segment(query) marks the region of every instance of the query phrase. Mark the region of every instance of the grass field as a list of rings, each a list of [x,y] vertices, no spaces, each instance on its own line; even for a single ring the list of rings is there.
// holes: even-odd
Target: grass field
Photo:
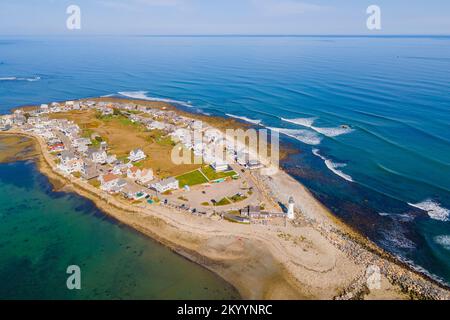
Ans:
[[[221,200],[216,203],[215,202],[215,206],[222,206],[231,204],[231,202],[226,198],[222,198]]]
[[[180,188],[181,187],[183,187],[187,185],[192,186],[208,182],[208,181],[204,176],[202,173],[197,170],[181,175],[175,178],[179,181]]]
[[[230,196],[231,201],[235,202],[234,203],[242,201],[246,199],[247,199],[247,197],[243,195],[237,194],[235,195],[231,197]]]
[[[236,172],[234,171],[220,172],[216,173],[214,169],[210,166],[209,165],[201,168],[202,171],[207,178],[211,181],[223,178],[230,177],[236,175]]]

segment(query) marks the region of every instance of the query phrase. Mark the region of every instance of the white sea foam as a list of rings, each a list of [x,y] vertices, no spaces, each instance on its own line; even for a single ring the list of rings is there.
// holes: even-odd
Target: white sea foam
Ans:
[[[292,123],[300,125],[306,127],[311,127],[314,122],[317,118],[295,118],[293,119],[279,118],[283,121]]]
[[[441,206],[441,204],[435,201],[428,199],[424,201],[416,204],[408,203],[411,206],[418,208],[427,212],[430,218],[437,220],[444,221],[449,221],[450,211],[450,210]]]
[[[33,77],[27,77],[29,78],[23,77],[2,77],[1,76],[0,81],[26,81],[30,82],[39,81],[41,78],[37,76]]]
[[[326,128],[322,128],[311,126],[311,129],[315,130],[315,131],[324,135],[328,137],[334,137],[350,133],[354,130],[353,129],[349,127]]]
[[[319,145],[321,142],[321,138],[315,133],[307,130],[303,130],[289,129],[272,127],[268,127],[269,130],[275,131],[293,138],[298,140],[306,144],[311,145]]]
[[[242,120],[246,122],[252,123],[258,125],[260,125],[262,122],[262,120],[256,120],[248,118],[244,116],[239,116],[227,113],[226,115],[230,117]]]
[[[399,248],[408,249],[414,249],[416,246],[414,242],[407,238],[402,230],[394,230],[390,231],[382,231],[383,236],[385,240],[381,240],[387,247],[392,248],[392,244],[395,247]]]
[[[177,100],[166,98],[153,97],[148,95],[148,91],[132,91],[128,92],[118,92],[120,95],[134,99],[138,99],[152,101],[164,102],[169,103],[173,103],[181,105],[188,107],[193,107],[189,102]]]
[[[337,175],[346,180],[350,182],[354,182],[353,178],[350,175],[346,174],[337,168],[341,168],[346,166],[346,164],[342,163],[335,163],[320,154],[318,149],[313,149],[312,152],[314,155],[322,159],[329,170],[330,170]]]
[[[380,212],[379,214],[380,216],[389,217],[395,220],[399,220],[404,222],[408,222],[414,220],[415,217],[413,215],[406,213],[399,214],[397,213],[390,213]]]
[[[324,128],[313,126],[314,123],[317,118],[297,118],[293,119],[279,118],[283,121],[292,123],[309,128],[319,133],[328,137],[334,137],[350,133],[355,130],[347,126],[343,127],[329,128]]]
[[[441,236],[436,236],[434,239],[434,241],[443,247],[447,250],[450,250],[450,236],[448,235],[439,235]]]

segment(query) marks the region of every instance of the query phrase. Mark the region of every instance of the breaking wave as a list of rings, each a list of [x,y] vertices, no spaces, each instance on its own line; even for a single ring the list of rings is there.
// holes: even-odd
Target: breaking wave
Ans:
[[[328,137],[334,137],[342,135],[347,134],[353,131],[353,129],[349,127],[326,128],[322,128],[311,126],[311,129],[315,130],[315,131],[324,135]]]
[[[279,118],[283,121],[292,123],[306,127],[311,127],[317,118],[297,118],[293,119]]]
[[[380,212],[379,215],[384,217],[388,217],[392,219],[397,220],[404,222],[408,222],[413,221],[415,217],[413,215],[406,213],[399,214],[395,213],[390,213]]]
[[[230,117],[242,120],[246,122],[252,123],[253,124],[260,125],[262,122],[262,120],[256,120],[248,118],[244,116],[238,116],[231,114],[227,114],[229,113],[225,114]]]
[[[320,154],[318,149],[313,149],[312,152],[314,155],[322,159],[329,170],[330,170],[337,175],[346,180],[350,182],[354,182],[353,178],[350,175],[346,174],[337,168],[341,168],[346,166],[346,164],[342,163],[335,163],[321,155]]]
[[[0,77],[0,81],[24,81],[33,82],[41,80],[41,77],[37,76],[33,77]]]
[[[439,235],[441,236],[436,236],[434,239],[435,242],[440,245],[447,250],[450,250],[450,236],[448,235]]]
[[[392,246],[396,248],[407,249],[412,249],[416,248],[416,244],[405,236],[404,232],[405,231],[396,229],[397,230],[385,231],[385,230],[381,232],[384,238],[384,239],[380,241],[387,247],[393,249]]]
[[[169,103],[173,103],[181,105],[188,107],[194,107],[188,102],[177,100],[167,98],[163,98],[155,97],[148,96],[148,91],[131,91],[129,92],[118,92],[119,95],[127,97],[134,99],[138,99],[150,101],[164,102]]]
[[[416,204],[408,203],[409,205],[420,209],[427,212],[430,218],[437,220],[444,221],[449,221],[450,211],[450,210],[445,208],[441,206],[441,204],[435,201],[429,199],[422,202]]]
[[[338,127],[334,128],[324,128],[312,126],[317,118],[297,118],[293,119],[279,118],[283,121],[296,124],[302,126],[309,128],[319,133],[328,137],[334,137],[349,133],[353,131],[355,130],[347,126]]]
[[[268,129],[285,135],[293,138],[299,140],[299,141],[309,145],[318,145],[321,143],[321,139],[316,133],[306,130],[287,129],[283,128],[267,127]]]

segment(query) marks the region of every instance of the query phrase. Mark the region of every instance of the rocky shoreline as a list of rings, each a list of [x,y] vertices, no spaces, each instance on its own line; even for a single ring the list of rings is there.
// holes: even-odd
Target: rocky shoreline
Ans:
[[[203,218],[186,216],[161,207],[151,212],[125,205],[113,198],[86,184],[57,172],[56,167],[46,150],[44,142],[37,136],[30,133],[12,131],[1,134],[30,137],[36,141],[41,158],[39,169],[53,181],[58,181],[65,189],[73,191],[94,201],[98,207],[111,216],[160,242],[186,257],[214,271],[237,288],[244,298],[257,299],[291,298],[296,299],[363,299],[374,296],[367,286],[367,269],[373,265],[379,269],[388,289],[374,298],[450,299],[450,294],[447,288],[412,270],[378,247],[373,243],[341,222],[313,197],[306,188],[282,170],[275,177],[256,175],[256,179],[274,200],[285,203],[285,196],[296,192],[296,198],[301,200],[297,207],[297,217],[291,226],[285,229],[266,230],[258,227],[247,228],[223,221],[207,221]],[[292,244],[290,238],[311,239],[300,244],[296,241]],[[286,232],[289,239],[280,239],[280,232]],[[249,260],[249,250],[255,250],[254,255]],[[323,279],[314,279],[322,274]],[[302,249],[305,255],[298,255]],[[265,247],[257,250],[262,243]],[[242,270],[247,270],[248,274],[244,274]],[[223,242],[230,244],[224,247]],[[272,267],[267,268],[265,262]],[[334,281],[330,285],[326,281]],[[310,250],[312,257],[307,255]],[[305,270],[310,273],[305,275]]]
[[[450,288],[447,286],[413,269],[408,265],[400,261],[389,253],[382,249],[359,233],[343,223],[330,212],[330,217],[339,227],[323,222],[319,222],[314,219],[308,219],[303,215],[299,215],[300,219],[297,219],[296,223],[309,225],[315,228],[331,243],[357,263],[367,266],[377,266],[382,274],[394,285],[399,286],[403,292],[413,299],[444,300],[450,300]],[[355,281],[338,296],[334,298],[344,300],[362,298],[367,292],[366,276],[364,274],[357,276]],[[280,193],[276,191],[279,190],[273,186],[270,190],[273,197],[280,200]],[[270,185],[270,177],[259,176],[265,183]]]

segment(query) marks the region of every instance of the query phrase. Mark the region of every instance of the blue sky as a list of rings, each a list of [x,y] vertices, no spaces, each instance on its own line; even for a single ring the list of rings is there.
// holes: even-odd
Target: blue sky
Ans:
[[[0,35],[15,34],[25,35],[44,34],[263,34],[450,34],[450,0],[313,0],[152,0],[0,0]],[[366,8],[373,4],[380,6],[382,11],[382,31],[369,31],[366,27]],[[75,31],[66,30],[66,8],[72,4],[76,4],[81,8],[82,18],[82,29]]]

